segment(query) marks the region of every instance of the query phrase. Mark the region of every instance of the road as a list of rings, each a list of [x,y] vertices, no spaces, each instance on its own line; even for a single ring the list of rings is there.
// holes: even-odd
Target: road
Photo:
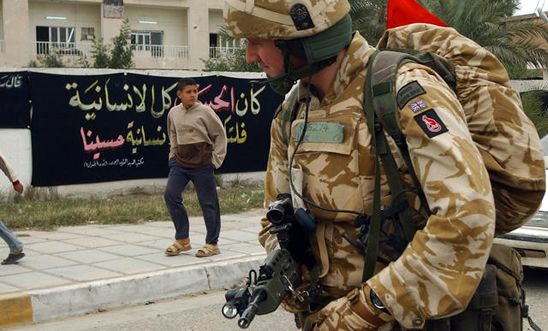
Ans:
[[[149,331],[153,330],[170,331],[180,330],[197,331],[235,331],[240,330],[237,325],[237,319],[231,320],[225,319],[221,314],[221,308],[224,302],[224,292],[213,292],[200,295],[182,297],[177,299],[93,314],[33,325],[8,329],[12,331],[56,331],[60,330],[81,331]],[[525,286],[531,315],[537,324],[544,330],[548,330],[548,313],[546,309],[548,305],[548,288],[546,280],[548,279],[548,270],[532,269],[525,269]],[[257,316],[247,331],[261,331],[296,330],[292,315],[279,310],[272,314]],[[525,330],[533,330],[526,325]]]

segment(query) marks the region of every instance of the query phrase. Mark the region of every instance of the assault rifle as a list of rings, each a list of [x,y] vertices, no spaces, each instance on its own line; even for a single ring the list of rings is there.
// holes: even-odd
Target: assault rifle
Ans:
[[[264,262],[259,268],[258,276],[256,270],[250,270],[246,283],[241,287],[227,291],[225,295],[226,302],[222,309],[223,316],[230,319],[234,318],[239,314],[238,326],[243,329],[248,327],[256,315],[268,314],[276,310],[285,298],[289,295],[295,295],[298,300],[302,302],[306,301],[307,292],[295,291],[301,283],[300,266],[305,265],[310,269],[314,266],[315,262],[311,249],[308,237],[315,230],[315,220],[302,207],[294,211],[290,194],[280,194],[275,201],[269,207],[266,216],[271,224],[269,232],[276,235],[280,248],[270,252]]]

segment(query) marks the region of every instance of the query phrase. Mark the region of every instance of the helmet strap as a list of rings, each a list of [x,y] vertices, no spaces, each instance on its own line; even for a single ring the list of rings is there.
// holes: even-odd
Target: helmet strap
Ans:
[[[285,73],[276,77],[269,78],[268,82],[273,90],[278,94],[283,95],[287,94],[298,80],[304,77],[311,76],[316,73],[335,62],[336,60],[336,56],[297,68],[292,65],[290,59],[290,52],[285,41],[279,40],[275,42],[276,46],[281,49],[281,50],[284,55],[284,69]]]

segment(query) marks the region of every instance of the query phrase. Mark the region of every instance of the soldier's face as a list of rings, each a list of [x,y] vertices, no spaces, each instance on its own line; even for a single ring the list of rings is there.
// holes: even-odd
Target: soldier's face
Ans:
[[[257,63],[262,69],[265,74],[270,77],[276,77],[284,73],[284,68],[283,55],[280,49],[274,45],[274,41],[263,39],[247,39],[246,58],[247,63]]]

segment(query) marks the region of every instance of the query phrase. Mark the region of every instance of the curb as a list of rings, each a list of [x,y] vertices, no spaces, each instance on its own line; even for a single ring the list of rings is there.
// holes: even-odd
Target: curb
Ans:
[[[229,287],[241,282],[242,278],[247,275],[250,269],[256,269],[264,260],[266,255],[262,254],[249,258],[214,262],[197,266],[187,266],[156,272],[73,285],[40,290],[29,291],[21,295],[5,296],[0,296],[0,328],[5,327],[31,323],[42,322],[54,319],[80,315],[101,310],[146,303],[157,300],[174,298],[178,296],[198,293],[210,290],[217,290]]]

